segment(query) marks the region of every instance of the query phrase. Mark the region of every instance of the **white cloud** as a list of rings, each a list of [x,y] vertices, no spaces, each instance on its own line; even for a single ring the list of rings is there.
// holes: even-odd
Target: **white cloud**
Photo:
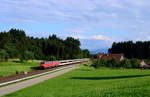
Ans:
[[[150,36],[147,36],[147,39],[150,40]]]
[[[76,35],[71,36],[78,39],[89,39],[93,40],[91,39],[100,40],[109,41],[113,42],[113,39],[110,38],[106,36],[102,35],[98,35],[94,36],[96,35],[92,36],[84,36]]]
[[[149,20],[150,22],[149,16],[150,18],[150,11],[147,9],[150,9],[150,2],[146,0],[60,0],[37,0],[1,0],[0,7],[1,5],[0,12],[0,22],[4,22],[13,23],[11,21],[15,21],[18,23],[23,22],[31,23],[30,22],[31,20],[37,22],[61,23],[65,23],[74,25],[78,26],[78,28],[81,26],[88,27],[92,27],[90,28],[95,29],[99,27],[104,28],[109,28],[125,30],[130,32],[134,31],[136,32],[140,30],[144,30],[144,32],[150,31],[148,27],[150,24]],[[6,21],[8,20],[12,20],[10,21]]]
[[[81,33],[85,33],[85,31],[80,29],[69,28],[64,30],[68,32],[69,31],[70,32]]]
[[[83,27],[79,28],[69,28],[63,29],[68,32],[81,33],[87,33],[88,32],[90,28],[84,28],[86,27],[82,28]]]
[[[20,20],[25,18],[28,19],[32,19],[36,21],[45,21],[49,22],[54,21],[59,22],[63,21],[67,23],[71,23],[80,25],[93,26],[99,26],[110,27],[112,26],[108,24],[111,24],[116,25],[115,28],[124,29],[128,28],[129,30],[133,30],[133,28],[128,27],[131,26],[136,23],[137,27],[135,28],[141,27],[139,22],[140,20],[145,21],[145,26],[146,25],[150,23],[146,23],[147,20],[149,20],[149,13],[150,3],[145,0],[94,0],[45,0],[17,0],[1,0],[0,6],[1,13],[4,17],[7,16],[7,18],[15,19],[16,18],[21,18]]]
[[[98,36],[94,36],[91,38],[96,39],[103,40],[112,41],[112,39],[108,37],[101,35],[96,35]]]
[[[25,31],[28,36],[31,36],[41,38],[43,37],[46,38],[50,35],[52,35],[48,32],[38,32],[26,30],[27,31]]]
[[[69,25],[72,25],[76,28],[71,28],[64,30],[67,31],[80,33],[78,37],[78,38],[83,39],[90,39],[105,40],[109,41],[118,40],[135,40],[140,39],[138,40],[148,39],[147,36],[149,36],[150,28],[149,30],[150,22],[150,4],[149,0],[1,0],[0,5],[0,24],[12,24],[19,23],[35,24],[39,23],[56,24],[61,24],[61,23]],[[87,38],[88,35],[84,33],[96,32],[102,29],[110,29],[117,30],[125,32],[122,34],[117,33],[113,34],[109,31],[110,33],[102,35],[94,36],[96,35],[91,35]],[[110,37],[106,36],[111,36],[111,39]],[[101,34],[103,33],[98,33]]]

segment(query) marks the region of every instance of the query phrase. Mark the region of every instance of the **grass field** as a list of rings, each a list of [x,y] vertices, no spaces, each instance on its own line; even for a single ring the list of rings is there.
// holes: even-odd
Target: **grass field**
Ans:
[[[3,97],[150,97],[150,70],[146,70],[128,69],[94,69],[90,67],[83,67],[81,68],[65,74],[63,75],[44,82],[19,91],[5,96]]]
[[[36,60],[30,61],[31,60],[24,62],[15,61],[17,62],[10,61],[8,62],[0,62],[0,78],[2,76],[6,76],[14,74],[16,74],[16,72],[20,73],[21,72],[31,71],[34,70],[34,67],[37,67],[41,61]]]

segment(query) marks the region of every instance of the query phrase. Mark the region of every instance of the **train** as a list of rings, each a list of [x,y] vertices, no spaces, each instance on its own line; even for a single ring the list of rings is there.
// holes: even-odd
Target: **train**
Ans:
[[[55,67],[59,66],[61,63],[62,62],[56,61],[45,61],[47,62],[42,62],[40,63],[40,67],[44,69]]]
[[[78,63],[84,62],[90,60],[87,58],[83,58],[85,59],[78,59],[68,60],[54,61],[50,61],[42,62],[40,63],[40,67],[44,69],[50,68],[57,67],[61,65],[66,65]]]

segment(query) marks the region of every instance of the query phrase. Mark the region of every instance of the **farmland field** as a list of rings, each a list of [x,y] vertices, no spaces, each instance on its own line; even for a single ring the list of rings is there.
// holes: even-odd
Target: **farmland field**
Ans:
[[[34,70],[34,67],[38,66],[40,62],[41,61],[35,60],[31,61],[27,61],[25,62],[13,61],[15,62],[11,61],[5,62],[0,62],[0,78],[2,76],[6,76],[18,73],[23,72],[30,71]]]
[[[36,85],[19,91],[5,96],[3,97],[150,97],[150,70],[127,69],[109,69],[105,68],[101,69],[96,69],[89,67],[81,67],[81,68],[65,74],[60,76]]]

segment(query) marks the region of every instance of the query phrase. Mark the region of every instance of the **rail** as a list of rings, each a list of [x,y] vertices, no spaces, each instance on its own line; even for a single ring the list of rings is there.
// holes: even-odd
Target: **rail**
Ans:
[[[53,72],[65,69],[67,67],[62,67],[64,68],[59,68],[54,70],[46,71],[47,72],[37,74],[30,76],[22,78],[21,78],[14,80],[1,83],[0,82],[0,86],[2,86],[14,83],[25,80],[29,79],[40,76]],[[85,59],[79,59],[67,60],[58,61],[62,63],[59,65],[70,65],[68,64],[72,65],[70,64],[82,63],[90,60],[87,58],[83,58]]]

